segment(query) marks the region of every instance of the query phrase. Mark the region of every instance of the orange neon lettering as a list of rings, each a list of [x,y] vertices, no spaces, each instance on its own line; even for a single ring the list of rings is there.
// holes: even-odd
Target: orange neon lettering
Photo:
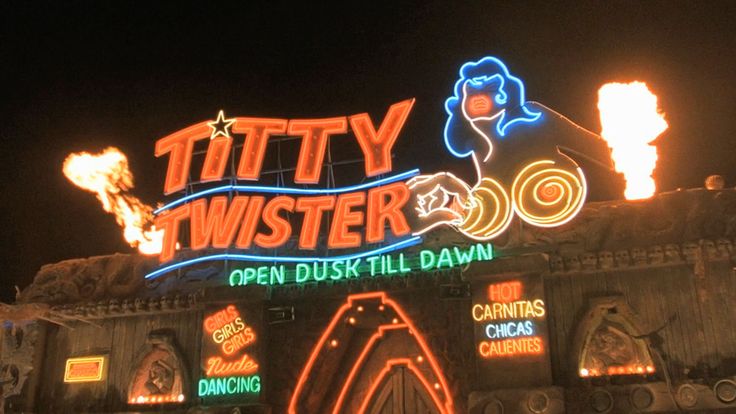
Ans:
[[[201,122],[160,139],[156,142],[155,149],[155,156],[159,157],[169,152],[170,154],[164,188],[164,193],[167,194],[184,189],[187,181],[195,141],[210,137],[210,128],[207,122]]]
[[[279,246],[285,242],[291,235],[291,227],[288,221],[279,216],[279,210],[285,210],[291,212],[294,210],[295,202],[292,197],[284,196],[278,196],[269,201],[263,210],[263,221],[271,230],[271,234],[267,235],[259,232],[255,237],[255,243],[259,246],[265,248],[274,248]]]
[[[238,361],[225,361],[220,357],[217,356],[208,358],[207,362],[206,377],[217,376],[247,375],[258,371],[258,365],[248,354],[244,354]]]
[[[363,113],[350,116],[350,124],[365,156],[365,175],[369,177],[392,171],[391,151],[415,101],[413,98],[391,105],[377,133],[368,113]]]
[[[493,284],[489,285],[488,292],[490,300],[494,302],[510,302],[520,300],[522,293],[522,284],[518,281],[511,281],[513,282],[508,282]]]
[[[346,117],[334,117],[336,118],[291,120],[288,126],[288,135],[300,135],[303,137],[299,156],[296,168],[294,181],[297,183],[318,183],[320,176],[328,137],[333,134],[341,134],[347,132],[348,123]]]
[[[232,144],[232,138],[227,136],[219,136],[210,140],[200,177],[201,182],[217,181],[222,179],[229,157]]]
[[[181,221],[189,217],[190,213],[190,204],[185,204],[156,217],[154,221],[155,227],[164,231],[164,235],[162,243],[162,249],[159,258],[159,262],[165,262],[173,259],[175,253],[178,240],[179,229],[179,225]]]
[[[410,229],[402,210],[410,197],[410,192],[407,186],[404,182],[398,182],[381,187],[371,189],[368,193],[366,228],[366,242],[373,243],[383,241],[385,237],[385,222],[388,222],[394,235],[399,236],[409,233]]]
[[[207,248],[210,244],[216,248],[227,248],[231,244],[240,223],[248,201],[248,196],[236,196],[228,206],[228,198],[224,196],[215,196],[209,201],[209,210],[206,199],[200,199],[191,203],[191,249],[196,250]]]
[[[246,136],[240,161],[237,173],[238,179],[251,180],[258,180],[260,175],[268,141],[270,135],[275,134],[284,134],[286,130],[288,122],[286,119],[252,118],[236,118],[235,122],[232,128],[233,133],[244,133]]]
[[[295,210],[304,213],[304,217],[299,240],[299,249],[316,249],[317,241],[321,223],[321,219],[324,211],[332,210],[334,208],[336,196],[320,196],[318,197],[302,197],[297,199]]]
[[[351,208],[364,205],[366,197],[364,192],[357,192],[340,195],[337,200],[332,223],[328,238],[328,247],[333,248],[339,248],[358,247],[361,243],[361,237],[359,232],[350,232],[349,227],[363,224],[364,216],[363,211],[351,211]]]
[[[234,320],[239,317],[239,313],[236,308],[232,305],[228,305],[228,307],[213,314],[205,319],[204,323],[205,331],[210,334],[224,325]]]
[[[484,358],[491,358],[512,356],[519,355],[536,355],[544,353],[544,348],[542,338],[536,337],[514,338],[492,341],[481,341],[478,346],[479,355]]]
[[[262,196],[252,196],[243,217],[243,219],[238,237],[236,241],[236,247],[242,249],[246,249],[250,248],[258,226],[258,222],[265,203],[265,198]]]

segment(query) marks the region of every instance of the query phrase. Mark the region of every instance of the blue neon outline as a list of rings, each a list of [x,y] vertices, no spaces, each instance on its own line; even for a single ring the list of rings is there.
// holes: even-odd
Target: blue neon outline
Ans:
[[[419,174],[419,169],[414,169],[406,172],[367,183],[338,188],[324,189],[312,189],[262,186],[248,185],[230,185],[217,187],[201,191],[181,198],[171,202],[155,210],[152,214],[156,215],[175,206],[185,203],[190,200],[207,195],[232,191],[271,193],[282,194],[299,194],[303,195],[316,194],[335,194],[366,189],[410,178]]]
[[[256,255],[232,254],[227,253],[211,255],[188,260],[170,265],[156,270],[146,275],[144,279],[151,279],[159,276],[163,274],[189,265],[206,261],[217,260],[249,261],[264,262],[286,262],[290,263],[313,262],[331,262],[339,260],[343,260],[354,259],[377,255],[412,246],[420,243],[422,239],[420,236],[415,236],[408,239],[386,246],[372,250],[348,255],[325,257],[296,257],[292,256],[280,257]]]
[[[510,127],[520,122],[529,123],[535,122],[541,117],[542,113],[533,111],[526,107],[525,92],[525,88],[521,79],[511,75],[506,65],[499,59],[491,56],[487,56],[479,60],[467,62],[460,67],[459,74],[459,78],[454,86],[454,95],[450,97],[445,101],[444,108],[448,116],[443,132],[445,146],[452,155],[458,158],[465,158],[473,154],[473,149],[463,153],[455,151],[450,144],[449,127],[451,123],[450,120],[453,116],[459,116],[450,109],[450,104],[461,105],[462,101],[463,85],[467,82],[477,83],[476,79],[491,79],[496,76],[502,77],[502,83],[499,89],[502,93],[507,94],[503,91],[504,81],[507,79],[517,84],[519,88],[519,106],[521,109],[522,115],[506,121],[508,109],[502,113],[496,124],[496,131],[500,137],[505,137]],[[467,78],[463,72],[467,69],[484,64],[490,62],[492,62],[498,65],[504,73],[487,76],[477,76],[473,78]],[[504,103],[508,103],[508,95],[506,95],[506,99]]]

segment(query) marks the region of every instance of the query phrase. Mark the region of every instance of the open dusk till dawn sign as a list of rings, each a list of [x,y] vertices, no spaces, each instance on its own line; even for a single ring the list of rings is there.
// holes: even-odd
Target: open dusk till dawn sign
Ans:
[[[414,107],[421,104],[409,98],[390,105],[379,122],[366,113],[315,119],[263,118],[227,115],[221,110],[215,119],[197,123],[157,140],[154,155],[168,159],[163,194],[180,196],[155,210],[128,199],[117,219],[125,228],[126,238],[146,253],[158,254],[160,267],[147,275],[149,279],[198,263],[222,260],[245,263],[229,273],[229,285],[298,283],[442,269],[493,259],[492,240],[503,233],[515,219],[535,227],[556,227],[571,221],[584,205],[589,184],[579,161],[580,157],[613,170],[616,155],[615,138],[620,132],[610,120],[606,136],[606,118],[615,120],[616,110],[631,104],[620,98],[622,88],[643,88],[644,97],[634,101],[653,103],[652,118],[656,124],[642,140],[642,155],[657,150],[647,144],[667,127],[656,107],[656,98],[640,83],[618,86],[605,97],[601,87],[599,107],[606,140],[577,126],[564,117],[541,104],[526,100],[523,81],[511,74],[503,62],[491,56],[464,64],[444,104],[444,128],[429,143],[471,165],[475,176],[462,178],[451,171],[426,171],[420,164],[409,170],[395,171],[391,154]],[[354,139],[360,149],[365,179],[347,186],[320,186],[330,139]],[[299,142],[299,152],[292,167],[293,181],[266,186],[262,181],[265,160],[278,154],[269,153],[269,141],[287,136]],[[64,173],[77,185],[97,193],[108,210],[117,213],[116,198],[92,187],[83,172],[96,156],[75,154],[65,161]],[[468,239],[467,246],[421,249],[423,237],[440,228],[452,228]],[[199,257],[177,257],[181,247],[203,252]],[[655,186],[645,180],[639,196],[652,196]],[[128,167],[124,155],[102,154],[95,162],[107,156]],[[204,153],[203,163],[192,163],[195,153]],[[139,208],[144,218],[125,219]],[[148,230],[143,230],[146,221],[153,221]],[[628,182],[634,177],[623,171]]]

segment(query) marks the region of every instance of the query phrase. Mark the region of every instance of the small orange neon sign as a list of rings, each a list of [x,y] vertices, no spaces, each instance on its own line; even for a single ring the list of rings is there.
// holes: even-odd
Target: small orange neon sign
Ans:
[[[64,377],[64,383],[90,382],[96,382],[102,380],[106,363],[106,356],[90,356],[88,357],[68,358],[66,362]]]

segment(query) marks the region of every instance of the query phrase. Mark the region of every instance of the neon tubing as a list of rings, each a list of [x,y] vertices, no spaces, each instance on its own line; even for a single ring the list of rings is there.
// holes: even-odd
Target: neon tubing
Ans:
[[[338,188],[324,189],[313,189],[246,185],[229,185],[217,187],[205,190],[180,198],[155,210],[154,213],[156,215],[164,211],[193,199],[202,197],[207,195],[234,191],[285,194],[298,194],[302,195],[321,194],[336,194],[362,190],[404,180],[410,178],[419,174],[419,169],[415,169],[367,183]]]
[[[228,254],[230,253],[210,255],[184,261],[160,268],[146,275],[144,279],[151,279],[171,271],[194,264],[207,261],[220,260],[246,261],[265,262],[272,262],[276,261],[281,262],[297,263],[304,262],[334,262],[332,261],[355,259],[377,255],[412,246],[421,243],[421,237],[416,236],[399,242],[369,251],[346,255],[326,257],[308,257],[252,255],[242,254]]]
[[[410,360],[403,358],[396,358],[388,360],[380,379],[387,373],[391,366],[397,363],[406,364],[415,374],[423,384],[442,413],[453,413],[453,401],[447,381],[438,363],[421,333],[417,330],[412,321],[397,302],[389,298],[385,291],[379,291],[354,294],[347,297],[347,301],[338,309],[312,351],[300,375],[289,403],[287,414],[298,414],[298,403],[307,380],[316,361],[326,344],[329,337],[333,332],[336,326],[343,318],[346,312],[352,308],[355,302],[366,299],[379,299],[396,313],[402,322],[393,328],[378,328],[379,337],[387,329],[407,329],[415,338],[420,349],[426,358],[434,375],[438,379],[439,389],[433,390],[422,374],[412,365]],[[348,383],[355,378],[355,374],[351,373],[342,388],[349,389],[352,384]],[[374,381],[369,394],[373,394],[381,381]],[[362,365],[364,357],[362,354],[368,352],[364,349],[355,364]],[[439,401],[437,392],[441,393],[445,400],[444,405]],[[370,348],[376,342],[372,337],[366,347]],[[343,402],[338,400],[338,404]]]

